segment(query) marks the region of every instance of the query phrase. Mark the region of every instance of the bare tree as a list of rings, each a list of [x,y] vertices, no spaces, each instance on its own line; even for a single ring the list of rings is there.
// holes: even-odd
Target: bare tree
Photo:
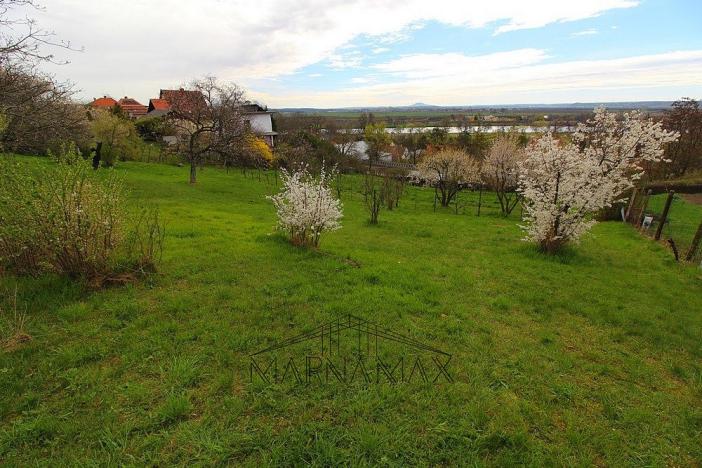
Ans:
[[[334,122],[330,120],[327,126],[327,136],[330,142],[334,144],[341,157],[347,159],[352,157],[356,157],[358,152],[356,148],[358,137],[351,126],[347,125],[337,126]]]
[[[440,200],[442,206],[448,206],[459,191],[468,185],[480,182],[480,163],[465,151],[458,149],[448,148],[437,152],[424,155],[417,167],[420,177],[439,190],[441,195]]]
[[[501,208],[502,214],[508,216],[520,201],[520,195],[517,191],[519,180],[519,166],[525,158],[525,152],[519,147],[518,138],[514,135],[503,134],[498,136],[491,147],[482,165],[481,172],[483,179],[495,192]]]
[[[370,216],[369,221],[370,224],[378,224],[378,217],[383,205],[382,187],[380,185],[380,178],[370,171],[365,174],[363,188],[364,202]]]
[[[40,9],[40,5],[34,0],[0,0],[0,118],[3,122],[3,130],[0,134],[0,141],[6,149],[24,152],[44,152],[51,143],[61,140],[72,140],[80,143],[88,138],[86,115],[72,100],[73,91],[71,83],[59,83],[51,76],[40,72],[37,67],[39,63],[48,61],[57,63],[50,50],[56,47],[71,48],[70,43],[57,40],[52,32],[40,28],[34,19],[21,16],[16,10],[23,8]]]
[[[405,148],[405,153],[407,157],[412,164],[416,164],[423,151],[425,150],[428,143],[428,139],[426,133],[422,128],[414,127],[408,127],[405,132],[394,135],[394,139],[395,143]]]
[[[207,77],[193,81],[186,90],[182,89],[173,93],[169,98],[171,108],[167,118],[176,130],[178,141],[176,148],[190,164],[190,184],[196,183],[197,167],[211,157],[232,160],[242,152],[245,135],[250,131],[243,118],[241,106],[244,102],[244,92],[237,85],[221,83],[214,77]]]
[[[668,144],[666,148],[666,159],[670,160],[669,164],[660,165],[665,172],[664,177],[677,177],[685,175],[688,171],[702,168],[702,109],[700,109],[698,101],[690,98],[684,98],[673,103],[670,110],[666,111],[663,123],[666,129],[676,131],[680,134],[679,140]]]
[[[403,175],[397,175],[390,173],[384,173],[383,177],[381,195],[387,209],[391,211],[399,206],[399,202],[404,192],[405,182]]]
[[[391,143],[390,137],[386,130],[384,123],[376,123],[374,124],[368,124],[364,129],[364,138],[367,144],[367,149],[366,153],[368,158],[368,164],[369,171],[372,167],[373,163],[378,161],[384,151],[388,148]]]
[[[33,63],[50,61],[56,63],[55,56],[49,50],[56,48],[72,49],[70,42],[59,40],[53,32],[41,28],[35,19],[24,16],[14,16],[10,13],[21,8],[41,10],[42,6],[35,0],[0,0],[0,66],[10,62],[27,63]]]
[[[70,140],[82,145],[88,141],[89,137],[88,123],[85,111],[72,100],[73,90],[69,84],[59,83],[52,78],[33,69],[29,70],[24,66],[11,63],[6,63],[0,67],[0,115],[4,115],[6,123],[4,132],[0,132],[0,141],[7,150],[31,153],[41,153],[56,142]]]

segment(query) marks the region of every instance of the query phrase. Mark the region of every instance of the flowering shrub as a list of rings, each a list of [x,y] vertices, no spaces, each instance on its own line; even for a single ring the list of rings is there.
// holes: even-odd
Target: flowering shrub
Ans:
[[[145,272],[146,263],[153,263],[154,258],[143,258],[160,252],[162,227],[157,220],[141,218],[135,231],[130,235],[130,227],[125,225],[126,213],[123,207],[125,190],[122,182],[112,170],[96,172],[73,145],[65,148],[54,158],[56,165],[30,168],[28,164],[9,160],[0,161],[3,182],[0,186],[0,266],[19,274],[37,274],[49,271],[73,277],[81,277],[99,286],[127,270],[136,268]],[[132,244],[141,246],[144,242],[153,244],[132,255]],[[159,236],[150,235],[154,221],[158,226]]]
[[[318,247],[322,232],[338,230],[341,226],[339,221],[343,216],[341,202],[333,196],[330,182],[334,177],[334,170],[326,172],[323,166],[318,177],[314,177],[303,167],[292,172],[282,169],[281,176],[283,183],[283,190],[276,195],[268,197],[273,203],[277,211],[279,227],[289,233],[292,243],[296,245]]]
[[[644,119],[639,112],[626,113],[621,120],[603,108],[597,108],[593,119],[579,125],[572,138],[572,143],[563,144],[548,133],[527,149],[527,157],[521,167],[520,190],[527,202],[525,206],[527,239],[536,241],[544,252],[554,252],[570,241],[576,241],[595,224],[593,216],[596,212],[613,204],[625,200],[622,196],[643,174],[642,163],[663,161],[663,145],[677,139],[677,133],[665,131],[659,123]]]

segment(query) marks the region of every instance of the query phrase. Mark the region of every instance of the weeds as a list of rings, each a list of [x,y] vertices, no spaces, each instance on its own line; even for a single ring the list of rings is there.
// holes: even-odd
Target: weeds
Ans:
[[[27,331],[28,319],[26,312],[26,308],[21,310],[18,306],[18,291],[16,286],[14,291],[0,301],[0,348],[7,351],[11,351],[16,349],[24,343],[31,341],[32,338]]]

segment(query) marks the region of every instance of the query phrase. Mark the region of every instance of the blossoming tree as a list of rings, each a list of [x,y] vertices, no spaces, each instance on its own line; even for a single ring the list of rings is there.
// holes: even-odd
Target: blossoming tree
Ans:
[[[503,215],[508,216],[517,205],[520,199],[518,188],[520,164],[524,159],[524,150],[519,147],[517,137],[513,135],[499,135],[492,145],[481,167],[481,173],[484,180],[496,194]]]
[[[597,108],[592,119],[578,126],[571,143],[562,143],[549,132],[528,148],[527,157],[521,166],[520,191],[527,202],[525,206],[527,239],[537,242],[543,251],[553,253],[569,242],[576,241],[595,224],[594,215],[597,211],[627,199],[623,196],[643,174],[642,163],[663,161],[663,145],[677,139],[678,134],[664,130],[660,123],[644,118],[640,112],[625,113],[621,119],[602,108]]]
[[[312,176],[304,166],[291,172],[282,169],[281,174],[283,182],[283,189],[276,195],[268,197],[273,203],[277,211],[279,227],[289,233],[291,242],[296,245],[318,247],[321,234],[325,231],[334,231],[341,227],[340,220],[343,216],[341,202],[334,196],[329,182],[334,178],[334,170],[326,172],[323,166],[318,177]]]
[[[425,155],[417,166],[418,176],[439,190],[441,206],[448,206],[465,184],[480,183],[480,162],[464,151],[459,149],[449,148]]]

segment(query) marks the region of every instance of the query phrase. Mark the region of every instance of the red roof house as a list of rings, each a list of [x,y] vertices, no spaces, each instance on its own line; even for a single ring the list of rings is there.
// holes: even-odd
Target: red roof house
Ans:
[[[148,111],[150,112],[155,110],[162,111],[166,111],[170,109],[170,105],[166,99],[152,98],[149,102]]]
[[[126,96],[124,98],[120,99],[118,103],[121,108],[130,118],[137,118],[142,116],[146,114],[148,110],[148,107],[140,103],[134,99]]]
[[[194,114],[203,111],[207,106],[204,95],[200,91],[194,90],[186,90],[182,88],[174,90],[161,89],[159,95],[159,101],[164,101],[168,104],[169,109],[179,113]]]
[[[112,98],[107,96],[103,96],[102,98],[97,98],[92,101],[89,105],[94,108],[109,109],[118,104],[116,100]]]

